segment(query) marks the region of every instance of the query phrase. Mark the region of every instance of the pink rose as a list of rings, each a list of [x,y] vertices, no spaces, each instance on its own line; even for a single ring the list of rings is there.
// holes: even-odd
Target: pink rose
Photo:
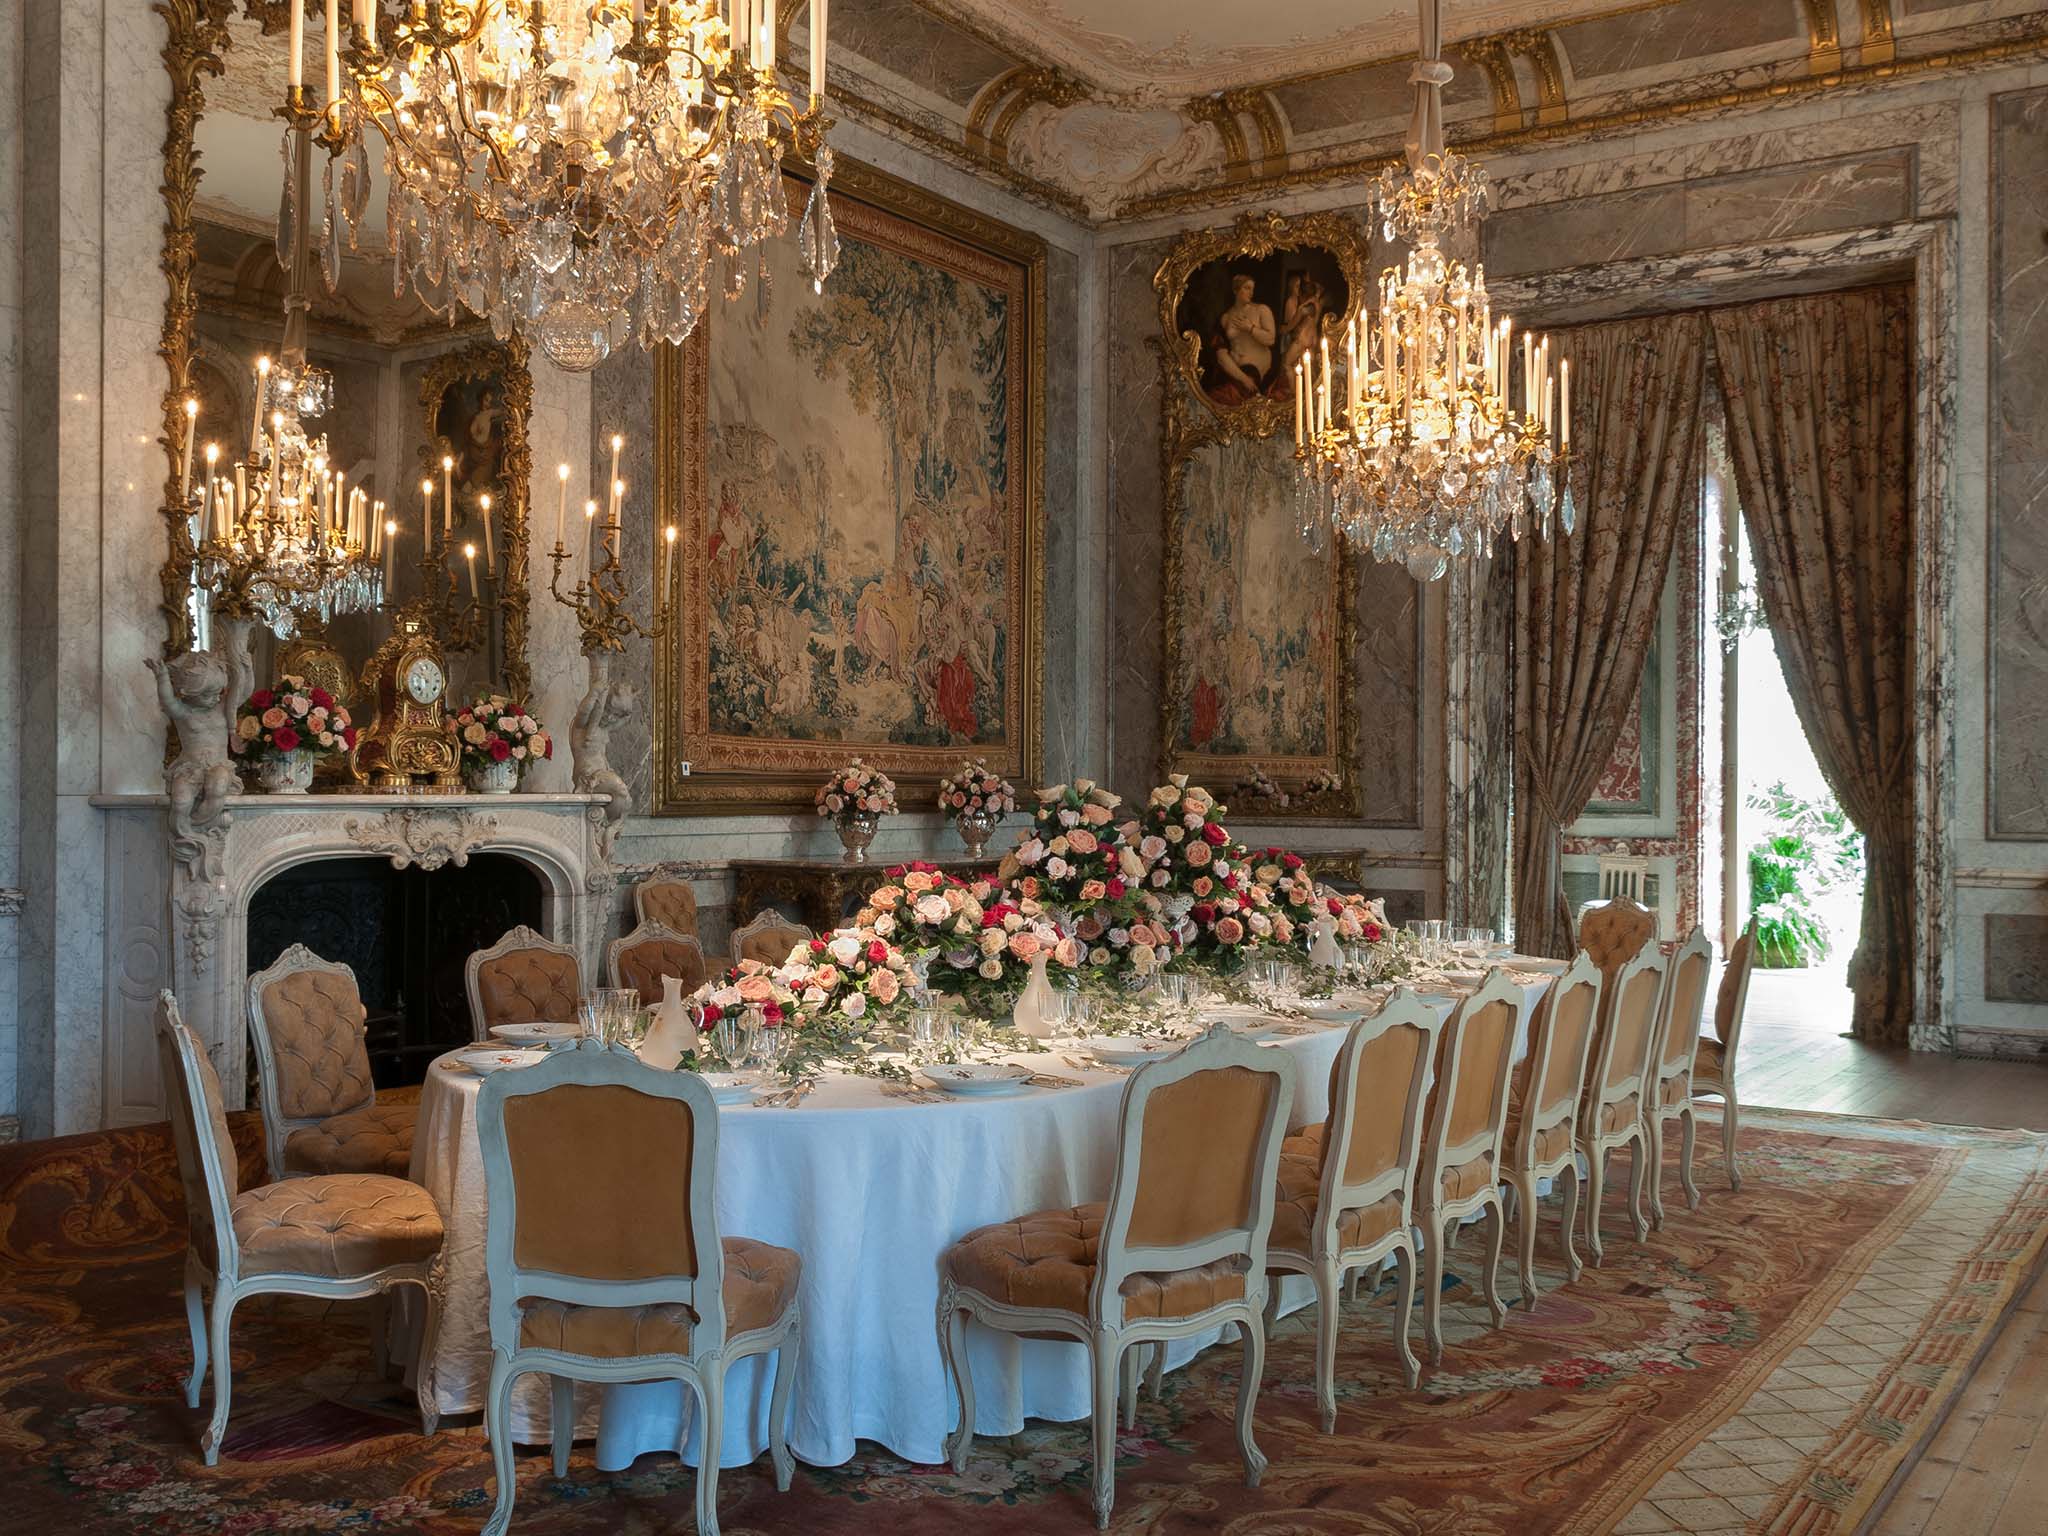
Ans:
[[[1089,826],[1098,827],[1108,825],[1112,818],[1112,811],[1107,807],[1091,802],[1083,806],[1081,814],[1083,819]]]
[[[288,717],[283,709],[273,706],[264,710],[260,718],[262,726],[266,729],[274,730],[285,725]]]
[[[901,985],[896,973],[890,970],[884,969],[876,972],[870,983],[870,991],[877,1002],[885,1005],[894,1001],[899,994]]]
[[[1243,939],[1245,932],[1243,924],[1235,917],[1223,917],[1216,923],[1214,933],[1219,942],[1225,944],[1236,944]]]
[[[1011,935],[1008,942],[1010,953],[1019,961],[1028,962],[1037,956],[1043,947],[1040,940],[1029,931],[1021,931]]]
[[[744,977],[738,982],[738,992],[743,1001],[751,1003],[760,1003],[769,1000],[773,994],[773,983],[764,975],[755,974]]]
[[[1203,867],[1210,863],[1212,855],[1209,845],[1200,841],[1190,841],[1185,846],[1184,852],[1186,861],[1190,866]]]
[[[1099,841],[1093,833],[1085,829],[1077,828],[1068,833],[1067,838],[1069,849],[1074,853],[1083,855],[1095,852],[1099,846]]]
[[[1099,879],[1090,879],[1084,881],[1079,890],[1079,900],[1086,902],[1100,901],[1106,896],[1106,885]]]

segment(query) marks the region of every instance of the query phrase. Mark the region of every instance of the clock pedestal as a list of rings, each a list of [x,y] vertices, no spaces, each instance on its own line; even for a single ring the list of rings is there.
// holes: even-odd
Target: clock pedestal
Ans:
[[[456,745],[444,726],[445,660],[429,629],[418,618],[401,615],[394,632],[369,660],[362,673],[361,697],[376,710],[372,723],[361,732],[355,754],[355,769],[370,789],[377,792],[460,794],[463,788]]]

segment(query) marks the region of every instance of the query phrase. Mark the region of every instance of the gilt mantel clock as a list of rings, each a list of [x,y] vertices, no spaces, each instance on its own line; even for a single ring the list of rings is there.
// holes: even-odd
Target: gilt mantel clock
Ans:
[[[360,696],[377,711],[371,724],[362,732],[356,751],[356,770],[373,791],[459,793],[462,785],[456,748],[443,723],[447,675],[443,653],[430,631],[419,619],[401,616],[393,635],[382,644],[364,668]]]

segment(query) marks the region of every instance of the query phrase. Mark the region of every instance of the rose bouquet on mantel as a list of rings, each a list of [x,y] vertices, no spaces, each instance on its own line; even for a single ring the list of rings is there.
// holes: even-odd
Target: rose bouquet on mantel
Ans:
[[[515,704],[502,695],[494,694],[480,697],[467,706],[450,709],[443,723],[458,749],[461,766],[470,788],[477,793],[510,793],[534,762],[552,758],[553,739],[523,705]]]
[[[253,692],[239,707],[229,746],[232,754],[253,765],[259,785],[269,793],[305,793],[309,789],[317,760],[353,748],[357,735],[347,710],[322,688],[309,685],[304,677],[289,673],[270,686]]]
[[[984,759],[978,758],[962,764],[954,774],[940,781],[936,801],[940,812],[952,818],[970,857],[979,859],[990,837],[1005,816],[1016,809],[1014,789],[1001,775],[988,768]]]

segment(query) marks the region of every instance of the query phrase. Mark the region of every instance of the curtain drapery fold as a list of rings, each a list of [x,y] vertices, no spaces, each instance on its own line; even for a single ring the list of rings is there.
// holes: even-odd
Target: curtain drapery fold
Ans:
[[[1849,964],[1853,1035],[1880,1044],[1907,1044],[1913,1012],[1913,758],[1912,290],[1894,287],[1771,301],[1711,314],[1718,375],[1726,402],[1730,453],[1762,600],[1791,698],[1822,772],[1866,842],[1866,874],[1860,942]]]
[[[1573,951],[1573,925],[1562,882],[1562,833],[1583,813],[1636,699],[1678,530],[1696,512],[1706,321],[1693,313],[1582,326],[1552,337],[1558,354],[1572,359],[1577,530],[1570,536],[1522,540],[1516,548],[1514,880],[1517,948],[1527,953],[1564,957]]]

